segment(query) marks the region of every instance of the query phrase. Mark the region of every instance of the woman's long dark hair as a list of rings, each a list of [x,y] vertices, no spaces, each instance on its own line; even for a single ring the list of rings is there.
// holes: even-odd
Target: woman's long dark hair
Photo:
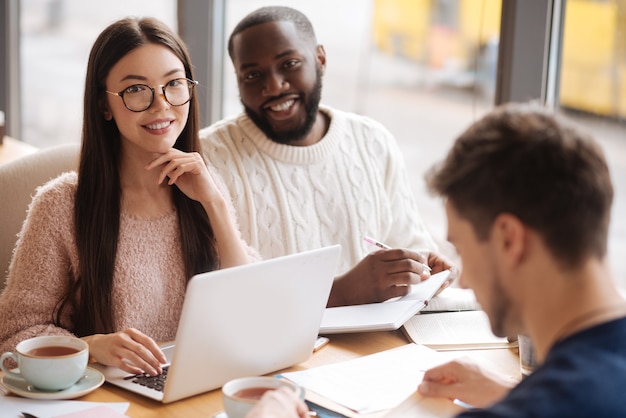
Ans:
[[[75,272],[75,280],[59,303],[55,316],[55,322],[60,325],[63,312],[68,309],[72,311],[70,330],[79,336],[114,332],[114,308],[112,304],[113,277],[119,236],[121,201],[120,163],[121,144],[120,133],[114,120],[107,121],[104,116],[105,90],[105,81],[112,67],[122,58],[137,47],[148,44],[157,44],[166,46],[183,62],[187,79],[194,79],[190,57],[186,47],[179,37],[160,21],[152,18],[126,18],[113,23],[101,33],[93,45],[89,58],[85,85],[82,142],[74,213],[79,262],[79,271]],[[207,215],[202,206],[182,193],[177,187],[173,185],[172,194],[178,217],[185,271],[188,278],[197,273],[217,268],[219,261],[213,232]],[[195,95],[190,102],[188,121],[174,147],[186,152],[201,151],[198,137],[199,121],[198,102]]]

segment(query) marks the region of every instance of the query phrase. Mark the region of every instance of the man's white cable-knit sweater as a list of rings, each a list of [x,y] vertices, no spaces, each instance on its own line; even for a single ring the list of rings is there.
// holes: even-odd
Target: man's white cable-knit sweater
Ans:
[[[75,239],[74,204],[78,176],[74,171],[53,179],[37,190],[18,239],[9,270],[6,287],[0,297],[0,352],[12,351],[18,342],[39,335],[69,335],[72,328],[68,313],[62,317],[64,328],[53,325],[53,313],[58,302],[76,276],[78,269],[78,253]],[[170,212],[155,218],[140,218],[121,212],[117,254],[114,267],[112,304],[116,331],[132,327],[137,328],[158,342],[174,340],[182,307],[187,281],[184,269],[179,226],[176,211],[173,207]],[[227,193],[219,177],[213,176],[222,193]],[[247,247],[252,260],[259,257],[254,249]],[[234,209],[230,208],[231,214],[235,216]]]
[[[364,234],[373,237],[393,247],[436,250],[436,245],[423,224],[408,182],[404,159],[393,136],[379,123],[369,118],[323,106],[319,109],[329,117],[330,125],[327,134],[316,144],[302,147],[278,144],[267,138],[245,114],[217,123],[200,131],[204,159],[217,170],[227,185],[237,212],[243,238],[260,252],[264,259],[341,243],[342,255],[338,273],[343,273],[355,266],[373,248],[363,241]]]

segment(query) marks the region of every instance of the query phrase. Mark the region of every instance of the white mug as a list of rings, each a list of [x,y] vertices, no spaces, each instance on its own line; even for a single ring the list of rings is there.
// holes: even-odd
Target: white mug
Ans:
[[[246,414],[252,409],[266,391],[276,389],[280,387],[285,386],[290,388],[297,393],[300,399],[304,399],[304,389],[301,387],[287,380],[270,377],[245,377],[228,381],[222,388],[222,396],[225,412],[228,418],[245,418]]]
[[[89,356],[88,344],[79,338],[68,336],[39,336],[20,342],[16,347],[15,352],[4,352],[0,358],[0,368],[8,375],[23,379],[36,388],[45,391],[56,391],[69,388],[85,375]],[[18,365],[19,371],[11,370],[4,366],[5,359],[11,359]]]

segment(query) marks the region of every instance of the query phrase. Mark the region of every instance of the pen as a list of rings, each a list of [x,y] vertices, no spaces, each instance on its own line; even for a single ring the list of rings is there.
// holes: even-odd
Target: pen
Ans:
[[[392,247],[377,240],[368,236],[364,236],[363,239],[368,243],[382,249],[391,249]],[[431,268],[427,264],[423,264],[424,268],[429,272],[431,272]]]
[[[363,237],[364,241],[365,241],[370,244],[378,247],[382,249],[391,249],[391,247],[387,245],[368,236],[365,236]]]

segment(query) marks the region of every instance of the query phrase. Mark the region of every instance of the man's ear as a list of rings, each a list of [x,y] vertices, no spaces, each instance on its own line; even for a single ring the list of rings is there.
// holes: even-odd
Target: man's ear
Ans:
[[[321,44],[317,46],[316,51],[316,58],[321,69],[322,75],[324,74],[326,65],[326,55],[324,47]]]
[[[492,240],[497,247],[497,250],[510,266],[514,266],[522,262],[528,249],[527,248],[527,228],[519,218],[509,213],[504,213],[497,216],[492,225]]]

